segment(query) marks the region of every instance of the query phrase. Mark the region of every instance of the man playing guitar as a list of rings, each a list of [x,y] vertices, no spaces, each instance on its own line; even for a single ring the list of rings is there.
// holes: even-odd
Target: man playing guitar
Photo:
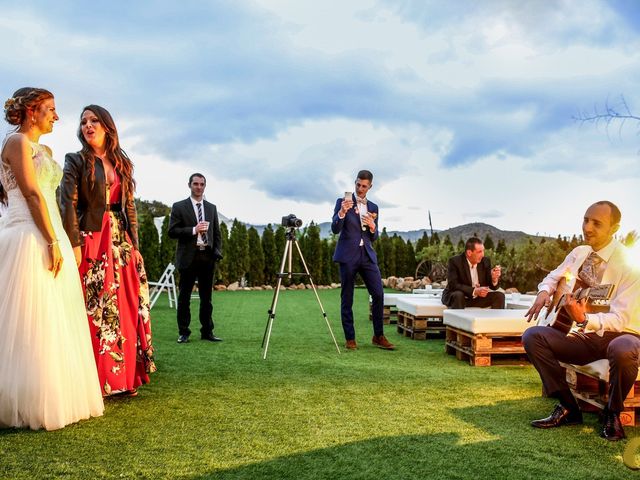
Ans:
[[[582,365],[601,359],[608,359],[610,367],[610,388],[601,437],[614,441],[626,437],[619,418],[625,398],[636,380],[640,355],[640,269],[628,261],[627,249],[613,237],[618,230],[621,217],[619,209],[610,201],[600,201],[590,206],[584,216],[582,228],[586,245],[579,246],[569,253],[560,266],[547,275],[538,287],[539,292],[533,305],[526,314],[529,321],[537,319],[544,306],[550,309],[552,295],[559,289],[564,289],[564,293],[570,293],[577,288],[597,288],[604,285],[608,290],[608,307],[588,311],[586,299],[578,301],[571,295],[564,295],[562,307],[558,310],[577,326],[567,336],[566,331],[539,325],[527,329],[523,335],[523,343],[531,361],[540,375],[546,394],[560,401],[550,416],[531,423],[535,428],[551,428],[582,423],[582,413],[566,382],[564,369],[559,362]]]

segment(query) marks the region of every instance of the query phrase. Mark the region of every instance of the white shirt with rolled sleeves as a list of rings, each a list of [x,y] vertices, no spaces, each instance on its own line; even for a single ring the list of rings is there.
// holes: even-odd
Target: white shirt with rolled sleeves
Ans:
[[[610,301],[609,312],[587,314],[588,324],[585,330],[593,331],[602,336],[605,330],[618,332],[627,331],[640,335],[640,266],[632,264],[627,248],[615,239],[606,246],[595,253],[603,260],[597,273],[601,279],[600,284],[613,284],[614,288]],[[538,286],[538,291],[545,291],[552,295],[556,289],[559,281],[569,273],[572,278],[568,284],[569,288],[573,289],[580,267],[593,250],[589,245],[577,247],[569,253],[563,262],[554,270],[547,275]]]

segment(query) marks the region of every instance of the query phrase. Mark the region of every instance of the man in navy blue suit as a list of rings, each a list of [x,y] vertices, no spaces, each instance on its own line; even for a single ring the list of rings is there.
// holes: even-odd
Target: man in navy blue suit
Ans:
[[[340,234],[334,255],[333,260],[339,263],[341,282],[341,318],[346,341],[346,349],[357,350],[352,307],[356,274],[360,274],[372,298],[372,315],[374,331],[372,343],[379,348],[390,350],[396,348],[385,337],[383,331],[383,299],[384,295],[380,271],[378,267],[376,254],[371,243],[378,238],[378,206],[365,197],[372,186],[373,174],[367,170],[361,170],[357,176],[355,184],[355,194],[337,199],[331,226],[333,234]]]

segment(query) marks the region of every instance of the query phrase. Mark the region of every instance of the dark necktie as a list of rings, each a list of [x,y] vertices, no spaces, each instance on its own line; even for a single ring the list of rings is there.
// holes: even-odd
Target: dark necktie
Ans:
[[[198,222],[202,222],[204,221],[201,203],[196,203],[198,215]],[[207,233],[200,233],[202,240],[205,245],[209,244],[208,243]]]
[[[578,274],[578,278],[588,287],[593,287],[599,285],[598,274],[598,268],[600,264],[603,260],[594,252],[592,252],[587,258],[582,265]]]

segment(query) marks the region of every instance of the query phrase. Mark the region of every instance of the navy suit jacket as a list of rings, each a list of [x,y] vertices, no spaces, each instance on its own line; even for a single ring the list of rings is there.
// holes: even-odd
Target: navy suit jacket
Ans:
[[[451,292],[456,291],[462,291],[467,298],[472,298],[474,288],[472,287],[470,269],[464,252],[451,258],[448,263],[447,284],[442,296],[443,303],[447,304]],[[477,266],[478,279],[480,286],[486,286],[493,290],[497,289],[499,285],[493,285],[491,279],[491,262],[488,257],[484,257]]]
[[[338,212],[340,211],[343,198],[337,199],[332,220],[331,228],[333,233],[340,235],[336,247],[333,258],[334,262],[345,263],[349,263],[357,261],[360,255],[360,240],[363,239],[363,247],[371,260],[377,264],[377,256],[371,243],[378,238],[378,206],[367,199],[367,208],[368,212],[377,214],[374,220],[376,227],[375,232],[372,234],[368,226],[364,232],[361,227],[360,216],[355,210],[356,202],[353,194],[354,207],[349,210],[343,219],[339,219]]]

